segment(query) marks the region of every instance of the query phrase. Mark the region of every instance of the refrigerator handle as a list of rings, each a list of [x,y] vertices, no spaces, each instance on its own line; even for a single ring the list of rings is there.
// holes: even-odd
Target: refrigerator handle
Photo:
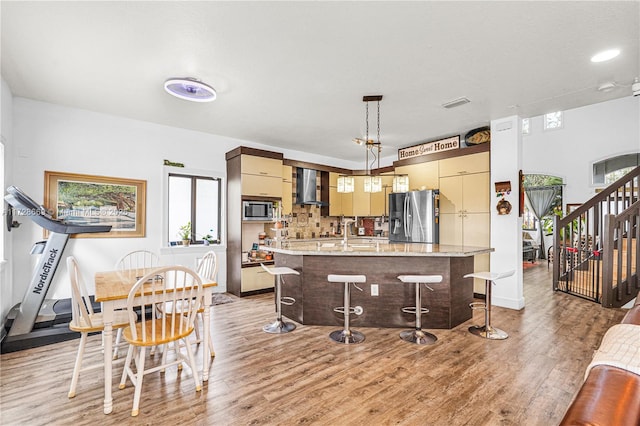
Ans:
[[[408,199],[409,201],[408,193],[404,198],[404,204],[403,208],[404,212],[403,224],[404,232],[404,236],[407,237],[409,236],[409,229],[408,225],[409,219],[409,206]]]

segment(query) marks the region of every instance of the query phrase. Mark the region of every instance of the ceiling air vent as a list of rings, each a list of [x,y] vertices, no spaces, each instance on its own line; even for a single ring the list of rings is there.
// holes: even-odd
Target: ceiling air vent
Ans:
[[[442,104],[443,107],[448,109],[456,107],[469,103],[470,101],[467,97],[462,97]]]

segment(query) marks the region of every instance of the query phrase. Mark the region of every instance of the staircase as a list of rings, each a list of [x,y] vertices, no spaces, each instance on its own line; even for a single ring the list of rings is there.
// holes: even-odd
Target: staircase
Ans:
[[[640,167],[637,167],[562,219],[555,217],[553,251],[554,255],[553,270],[553,289],[575,295],[601,304],[605,307],[621,307],[635,297],[640,289],[637,267],[640,262]]]

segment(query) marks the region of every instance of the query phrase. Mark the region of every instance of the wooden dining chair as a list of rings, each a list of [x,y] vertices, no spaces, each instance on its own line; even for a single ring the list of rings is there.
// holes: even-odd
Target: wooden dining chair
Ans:
[[[201,384],[192,349],[188,339],[194,329],[194,323],[203,298],[203,288],[201,279],[195,271],[182,266],[168,266],[156,270],[140,278],[130,291],[127,301],[127,311],[129,315],[129,326],[123,330],[123,337],[130,344],[119,388],[124,389],[128,377],[135,387],[133,404],[131,415],[136,417],[139,413],[139,405],[144,375],[163,370],[167,367],[185,362],[190,370],[197,391],[201,391]],[[162,362],[145,369],[146,349],[158,345],[172,344],[176,347],[174,360],[167,360],[167,351],[163,351]],[[135,308],[140,308],[141,312],[147,312],[147,315],[141,315],[138,322],[135,313]],[[164,315],[155,307],[160,304],[164,307]],[[181,352],[179,345],[185,348],[186,356]],[[134,359],[135,370],[132,363]]]
[[[197,271],[199,276],[207,280],[216,281],[218,268],[217,258],[214,251],[208,251],[203,257],[198,264]],[[201,343],[202,341],[199,329],[201,325],[204,333],[204,321],[203,317],[204,311],[212,302],[203,300],[199,309],[198,310],[197,321],[198,323],[195,329],[196,339],[194,343]],[[212,338],[210,334],[209,339],[209,348],[211,357],[215,357]]]
[[[77,260],[73,256],[67,257],[67,266],[71,284],[72,294],[72,319],[69,325],[69,329],[81,333],[80,341],[75,363],[68,397],[73,398],[76,394],[76,388],[80,373],[92,369],[103,367],[103,363],[88,365],[83,368],[82,366],[87,338],[89,333],[98,332],[102,332],[104,328],[102,313],[98,313],[94,312],[92,304],[80,273]],[[114,312],[113,328],[120,330],[129,325],[129,316],[126,311],[118,311]]]
[[[114,267],[115,270],[144,269],[160,266],[160,257],[154,252],[147,250],[135,250],[123,255],[116,263]],[[122,340],[122,329],[118,329],[114,349],[113,358],[114,360],[118,358],[118,349]],[[150,353],[153,355],[155,347]]]

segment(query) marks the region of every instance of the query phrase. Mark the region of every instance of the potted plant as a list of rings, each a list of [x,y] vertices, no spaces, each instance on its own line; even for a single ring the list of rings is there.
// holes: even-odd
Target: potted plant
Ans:
[[[182,241],[182,245],[185,246],[189,246],[191,241],[191,234],[192,230],[191,226],[191,222],[189,221],[184,225],[179,227],[179,231],[178,234]]]

